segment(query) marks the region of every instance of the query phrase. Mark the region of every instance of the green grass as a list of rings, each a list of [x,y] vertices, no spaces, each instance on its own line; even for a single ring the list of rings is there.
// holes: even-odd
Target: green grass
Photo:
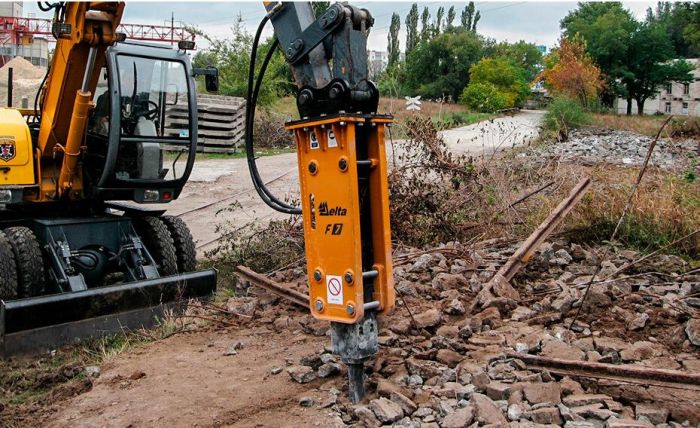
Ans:
[[[245,158],[246,154],[244,150],[233,153],[197,153],[196,159],[200,160],[219,159],[234,159]],[[292,148],[285,148],[283,149],[262,149],[256,150],[256,157],[263,157],[289,153],[294,153],[296,149]]]
[[[234,153],[197,153],[196,159],[200,160],[215,159],[241,159],[245,158],[245,150],[242,149]],[[256,157],[272,156],[297,152],[293,147],[288,149],[260,149],[255,151]],[[176,153],[168,152],[164,156],[164,161],[169,162],[173,161],[177,155]]]

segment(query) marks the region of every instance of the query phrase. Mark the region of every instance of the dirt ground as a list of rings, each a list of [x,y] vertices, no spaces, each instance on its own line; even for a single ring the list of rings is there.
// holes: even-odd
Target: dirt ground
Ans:
[[[271,374],[274,367],[286,368],[286,360],[296,361],[303,355],[322,349],[327,341],[325,337],[315,337],[299,331],[278,333],[263,327],[247,327],[239,329],[209,330],[177,335],[126,353],[104,364],[90,391],[67,400],[56,402],[34,419],[30,418],[22,422],[22,426],[73,427],[147,427],[163,426],[176,427],[209,426],[251,427],[262,426],[328,426],[329,417],[323,409],[306,408],[299,405],[300,398],[309,396],[317,402],[322,402],[329,388],[319,380],[305,385],[290,382],[286,372]],[[236,355],[224,355],[225,351],[237,343],[241,344]]]

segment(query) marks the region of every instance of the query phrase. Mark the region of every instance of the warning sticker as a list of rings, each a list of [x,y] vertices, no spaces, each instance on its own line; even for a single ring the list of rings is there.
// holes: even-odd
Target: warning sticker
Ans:
[[[341,276],[330,275],[326,275],[327,293],[327,304],[337,304],[341,305],[344,304],[343,293],[342,280]]]
[[[334,131],[332,129],[328,129],[327,133],[328,141],[328,147],[331,148],[338,147],[338,145]]]
[[[310,149],[319,149],[320,145],[316,135],[315,132],[311,132],[310,135]]]

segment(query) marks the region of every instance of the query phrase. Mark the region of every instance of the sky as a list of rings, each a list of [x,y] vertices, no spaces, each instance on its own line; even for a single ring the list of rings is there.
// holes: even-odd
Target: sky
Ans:
[[[560,34],[559,21],[570,11],[576,9],[577,2],[507,1],[481,1],[474,4],[482,14],[476,30],[482,35],[501,41],[515,42],[520,40],[546,46],[550,48],[556,44]],[[243,21],[243,26],[253,34],[264,14],[262,2],[255,1],[237,2],[206,2],[179,1],[155,2],[129,1],[121,22],[137,24],[165,24],[170,25],[171,15],[178,21],[195,26],[211,36],[221,38],[231,36],[231,27],[239,15]],[[401,32],[400,37],[402,50],[405,42],[404,20],[413,2],[359,1],[350,1],[353,5],[370,10],[375,19],[375,23],[368,40],[368,49],[385,51],[387,47],[387,37],[392,13],[398,12],[401,17]],[[457,12],[456,22],[466,2],[433,2],[417,2],[421,13],[426,5],[431,11],[431,18],[433,20],[438,7],[444,6],[446,11],[453,4]],[[639,20],[644,19],[646,8],[655,6],[656,1],[622,2]],[[41,12],[37,7],[35,2],[24,2],[24,13],[40,17],[50,18],[51,14]],[[199,37],[197,45],[201,48],[206,48],[206,42]],[[272,35],[272,28],[269,24],[265,36]]]

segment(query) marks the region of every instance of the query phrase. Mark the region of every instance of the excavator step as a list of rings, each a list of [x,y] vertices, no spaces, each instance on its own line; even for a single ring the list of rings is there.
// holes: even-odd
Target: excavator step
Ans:
[[[217,272],[213,269],[175,275],[149,280],[96,288],[75,292],[69,292],[10,301],[0,301],[0,358],[18,354],[50,350],[63,345],[75,343],[83,339],[99,337],[122,331],[153,327],[165,314],[168,309],[179,310],[190,299],[210,296],[216,289]]]

